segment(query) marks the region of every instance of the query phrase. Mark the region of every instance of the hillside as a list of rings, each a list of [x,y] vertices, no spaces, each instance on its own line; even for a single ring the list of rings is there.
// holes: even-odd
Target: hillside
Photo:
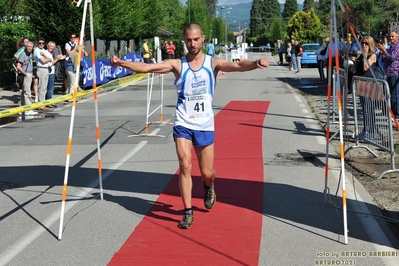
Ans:
[[[243,3],[232,5],[224,5],[225,9],[224,7],[223,12],[221,8],[223,6],[218,4],[217,8],[217,12],[218,16],[223,15],[224,21],[225,19],[228,23],[229,27],[232,31],[238,31],[239,29],[248,28],[249,26],[250,11],[252,6],[252,0],[251,2]],[[302,10],[303,6],[303,4],[298,4],[298,10]],[[284,4],[281,4],[281,12],[282,12],[284,8]],[[231,12],[227,15],[226,17],[226,12]]]

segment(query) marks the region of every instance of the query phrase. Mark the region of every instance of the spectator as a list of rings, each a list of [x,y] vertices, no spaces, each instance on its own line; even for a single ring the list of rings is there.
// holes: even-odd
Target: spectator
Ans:
[[[380,33],[378,43],[376,45],[378,47],[378,44],[384,45],[383,46],[387,49],[389,49],[389,45],[388,43],[386,34],[384,34]],[[378,63],[383,67],[384,67],[384,62],[382,54],[379,48],[377,48],[376,48],[376,52],[377,58]]]
[[[357,61],[357,69],[355,75],[358,76],[366,76],[370,77],[371,75],[367,72],[371,66],[375,64],[377,60],[377,57],[375,53],[375,48],[374,39],[370,36],[365,36],[361,41],[363,53],[365,54],[367,58],[364,58],[363,54],[360,54],[358,58],[352,57],[351,59]],[[375,114],[374,105],[371,99],[366,97],[362,95],[359,95],[359,98],[362,109],[363,120],[364,126],[362,131],[358,135],[359,138],[373,139],[375,131],[375,119],[374,112]],[[367,107],[367,112],[365,111]]]
[[[143,48],[143,52],[142,50],[143,55],[143,59],[145,63],[151,63],[150,59],[152,55],[152,49],[149,49],[148,44],[148,40],[146,39],[144,39]],[[168,56],[169,54],[169,48],[168,50]]]
[[[38,102],[38,83],[39,81],[37,73],[37,65],[35,60],[33,60],[33,74],[32,79],[33,87],[35,95],[34,101],[35,103]],[[37,46],[35,44],[33,47],[33,51],[35,50]],[[32,51],[32,55],[33,57],[33,53]]]
[[[269,52],[270,52],[271,47],[270,43],[267,43],[266,46],[266,51]]]
[[[326,54],[327,62],[331,59],[329,58],[330,54],[330,49],[332,53],[332,59],[331,57],[332,63],[332,68],[327,70],[327,79],[328,79],[330,75],[332,78],[333,69],[336,65],[336,58],[334,57],[338,56],[338,60],[340,63],[344,50],[344,46],[342,42],[338,40],[336,42],[335,39],[335,35],[333,34],[331,40],[327,46]]]
[[[77,35],[76,33],[72,33],[70,36],[70,40],[65,44],[65,47],[66,57],[64,62],[63,63],[64,88],[64,91],[67,95],[69,90],[70,84],[70,82],[68,78],[68,71],[67,69],[70,58],[69,57],[71,52],[75,50],[77,50],[78,46],[77,39]]]
[[[51,99],[53,95],[55,86],[55,67],[52,63],[51,68],[51,70],[49,74],[47,89],[46,96],[45,95],[46,100]],[[44,57],[48,57],[52,60],[50,61],[53,62],[55,57],[55,52],[54,52],[56,44],[52,41],[50,41],[47,45],[47,53],[43,52],[44,56]],[[53,108],[57,107],[56,105],[52,104],[47,107]]]
[[[176,48],[173,42],[174,41],[170,41],[168,47],[168,58],[170,59],[174,59],[175,57],[175,50]]]
[[[162,45],[162,49],[161,47],[162,53],[162,60],[164,60],[168,59],[168,41],[167,43],[166,39]]]
[[[321,82],[324,82],[325,80],[324,69],[324,65],[325,55],[321,55],[321,53],[325,48],[325,46],[323,44],[323,38],[319,38],[318,44],[319,42],[319,47],[316,51],[318,68],[320,79]]]
[[[49,76],[50,69],[51,71],[51,66],[60,60],[65,59],[65,55],[60,54],[53,60],[50,53],[44,49],[45,42],[43,37],[38,38],[38,47],[34,51],[34,58],[36,62],[37,66],[37,73],[39,80],[39,85],[38,83],[39,91],[38,100],[41,101],[45,100],[45,95],[46,95]],[[41,110],[48,110],[48,107],[42,107]]]
[[[298,41],[295,41],[295,48],[296,46],[295,50],[297,63],[297,72],[295,73],[299,73],[301,70],[301,58],[302,54],[303,50],[302,52],[302,48],[299,44]]]
[[[68,81],[68,85],[67,89],[66,94],[73,94],[74,90],[76,76],[76,72],[78,69],[77,62],[78,60],[77,59],[79,55],[78,51],[75,49],[69,53],[69,58],[67,62],[66,70],[67,70]],[[81,88],[76,89],[79,91],[80,89]]]
[[[36,63],[37,67],[37,75],[39,80],[38,87],[38,99],[39,101],[43,101],[45,100],[45,96],[47,89],[48,80],[49,72],[48,70],[50,59],[46,58],[42,55],[45,46],[45,42],[44,38],[40,37],[39,38],[37,44],[37,46],[34,51],[34,59]],[[45,107],[42,107],[42,110],[46,110],[49,108]]]
[[[26,44],[25,48],[18,58],[17,64],[17,68],[19,72],[23,75],[22,87],[21,96],[21,105],[27,105],[32,104],[31,97],[31,92],[32,78],[33,70],[32,59],[33,43],[29,41]],[[25,115],[35,115],[38,113],[37,112],[30,110],[29,111],[25,111]]]
[[[17,45],[17,50],[15,54],[14,53],[14,57],[17,61],[19,57],[23,52],[25,48],[25,47],[29,41],[29,39],[27,38],[20,38],[22,39],[18,40]]]
[[[288,42],[287,46],[286,61],[288,62],[289,66],[289,70],[291,71],[293,67],[292,62],[291,51],[292,47],[290,42]]]
[[[379,44],[378,47],[382,54],[384,62],[384,66],[388,84],[390,89],[391,99],[391,108],[396,118],[399,118],[399,41],[398,43],[399,38],[398,34],[396,30],[392,30],[389,35],[390,41],[390,47],[388,50],[383,44]]]
[[[29,39],[27,38],[22,38],[18,40],[17,45],[17,50],[15,54],[14,53],[14,57],[16,61],[14,61],[15,67],[17,64],[19,56],[23,53],[25,49],[25,45],[29,42]],[[20,94],[21,92],[22,94],[22,83],[20,84],[18,84]]]
[[[83,80],[82,76],[81,76],[84,70],[87,66],[87,61],[86,56],[87,58],[88,54],[84,49],[85,41],[84,39],[85,35],[83,37],[82,44],[80,62],[79,73],[81,78],[79,80],[78,88],[78,92],[81,91],[82,91],[82,89],[79,85],[82,80]],[[76,38],[76,43],[77,45],[75,49],[76,49],[77,52],[79,49],[80,41],[80,37],[79,34]]]
[[[215,54],[215,50],[213,42],[213,40],[210,40],[210,42],[207,47],[207,54],[211,56],[214,56]]]
[[[295,41],[293,38],[291,41],[291,59],[293,67],[292,67],[291,71],[295,71],[296,73],[297,69],[297,65],[296,52],[295,53],[296,49]]]
[[[278,40],[278,47],[279,61],[280,59],[279,64],[282,65],[283,65],[283,57],[284,49],[284,45],[282,40]]]
[[[361,49],[356,41],[355,35],[351,35],[351,40],[350,44],[347,45],[347,49],[350,55],[351,54],[357,54],[360,50],[361,52]]]

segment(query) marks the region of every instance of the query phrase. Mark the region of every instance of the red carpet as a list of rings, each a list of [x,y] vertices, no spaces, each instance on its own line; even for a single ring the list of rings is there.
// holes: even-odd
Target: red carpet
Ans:
[[[216,116],[215,165],[217,178],[215,182],[215,189],[217,196],[217,201],[214,208],[209,211],[203,206],[203,187],[196,160],[193,164],[193,203],[195,222],[192,228],[188,230],[181,230],[176,226],[183,216],[182,204],[179,194],[176,174],[159,197],[157,201],[121,248],[110,261],[108,265],[249,265],[258,265],[261,234],[263,207],[263,175],[262,138],[263,122],[270,102],[262,101],[235,101],[230,103]]]

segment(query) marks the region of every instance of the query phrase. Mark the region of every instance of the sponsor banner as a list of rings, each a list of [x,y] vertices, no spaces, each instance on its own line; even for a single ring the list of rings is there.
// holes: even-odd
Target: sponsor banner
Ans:
[[[133,72],[124,68],[110,65],[110,59],[95,59],[96,67],[96,84],[98,85],[106,83],[114,79],[123,77],[132,74]],[[82,60],[83,68],[82,75],[83,83],[83,87],[88,87],[93,86],[93,81],[94,77],[93,73],[92,60]],[[124,57],[120,58],[125,61],[136,62],[142,62],[143,60],[141,54],[133,53],[127,53]]]

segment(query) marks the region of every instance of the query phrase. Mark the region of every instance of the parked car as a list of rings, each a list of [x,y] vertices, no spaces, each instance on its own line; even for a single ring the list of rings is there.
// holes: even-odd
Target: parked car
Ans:
[[[304,44],[303,43],[302,48],[301,65],[317,65],[317,56],[315,52],[319,48],[319,44],[317,43],[306,43],[308,44]]]

